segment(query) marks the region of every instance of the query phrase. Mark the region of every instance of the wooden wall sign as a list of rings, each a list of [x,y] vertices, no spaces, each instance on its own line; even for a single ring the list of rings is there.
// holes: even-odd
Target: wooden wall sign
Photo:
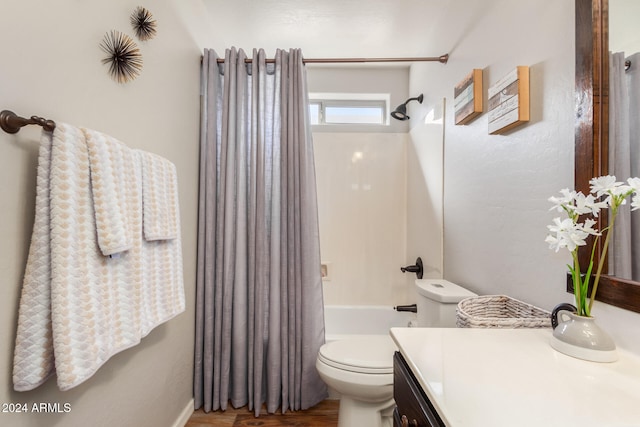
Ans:
[[[518,66],[517,68],[501,79],[488,89],[488,126],[489,134],[501,134],[525,122],[529,121],[530,109],[529,102],[529,67],[525,66]]]
[[[483,106],[482,85],[482,69],[475,69],[470,73],[460,82],[454,87],[454,99],[455,125],[465,125],[482,113]]]

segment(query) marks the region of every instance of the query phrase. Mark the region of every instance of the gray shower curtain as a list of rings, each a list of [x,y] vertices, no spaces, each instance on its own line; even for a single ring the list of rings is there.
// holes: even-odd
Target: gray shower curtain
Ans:
[[[324,324],[315,175],[312,144],[307,108],[306,74],[300,50],[277,51],[274,63],[267,64],[263,50],[253,52],[252,62],[245,65],[246,53],[233,48],[226,51],[224,64],[218,64],[214,50],[205,50],[202,65],[202,98],[199,209],[199,222],[194,390],[195,407],[208,411],[248,405],[258,416],[264,403],[268,412],[305,409],[327,397],[326,388],[315,368],[317,353],[324,340]]]
[[[610,53],[609,123],[609,168],[610,174],[615,175],[618,181],[626,182],[627,177],[640,177],[640,65],[640,53],[636,53],[625,59],[625,52]],[[623,279],[640,280],[640,215],[631,212],[630,202],[620,207],[616,221],[612,242],[609,248],[609,273]],[[625,65],[626,60],[631,61],[628,70]]]

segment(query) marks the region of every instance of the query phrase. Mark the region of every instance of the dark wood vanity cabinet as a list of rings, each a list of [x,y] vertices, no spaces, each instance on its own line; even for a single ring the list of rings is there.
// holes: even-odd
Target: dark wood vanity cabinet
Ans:
[[[394,427],[445,427],[445,425],[411,371],[407,363],[399,351],[394,354],[394,397],[396,404],[393,416],[394,420]]]

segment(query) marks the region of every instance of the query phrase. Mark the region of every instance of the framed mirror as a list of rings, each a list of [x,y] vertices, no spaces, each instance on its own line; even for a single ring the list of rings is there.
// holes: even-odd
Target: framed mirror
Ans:
[[[575,16],[576,48],[575,69],[576,75],[575,98],[575,188],[585,194],[589,192],[589,182],[591,178],[608,174],[609,154],[609,48],[608,44],[609,24],[609,0],[575,0]],[[640,282],[620,278],[606,274],[601,277],[596,299],[611,305],[640,313]],[[586,265],[592,247],[586,246],[580,251],[581,265]],[[595,265],[599,258],[601,247],[596,247]],[[597,220],[607,221],[603,216]]]

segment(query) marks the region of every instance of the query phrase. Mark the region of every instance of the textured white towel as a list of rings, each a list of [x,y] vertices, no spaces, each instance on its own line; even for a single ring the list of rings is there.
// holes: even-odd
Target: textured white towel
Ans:
[[[36,189],[35,218],[28,258],[24,276],[19,310],[18,331],[15,344],[13,378],[16,391],[29,390],[38,386],[54,373],[53,344],[51,325],[51,291],[50,287],[51,277],[49,190],[52,136],[49,132],[43,132],[40,143]]]
[[[98,246],[91,188],[89,155],[83,132],[75,127],[58,122],[53,137],[43,131],[39,160],[37,183],[36,215],[20,303],[13,372],[14,388],[19,391],[30,390],[43,383],[55,370],[59,389],[67,390],[85,381],[114,354],[136,344],[157,325],[184,311],[184,299],[180,234],[174,241],[147,242],[142,238],[141,175],[139,161],[135,161],[134,185],[138,188],[136,201],[127,206],[128,214],[132,216],[132,247],[117,258],[104,257]]]
[[[143,194],[143,226],[144,236],[147,241],[176,239],[177,235],[178,214],[177,185],[177,177],[175,167],[171,162],[155,154],[137,150],[142,164],[143,180],[142,190]]]
[[[97,131],[82,128],[85,135],[89,154],[92,197],[96,220],[98,243],[102,252],[105,256],[128,250],[133,246],[132,223],[134,219],[129,213],[130,206],[135,203],[138,197],[135,177],[133,151],[122,143],[114,138]]]

